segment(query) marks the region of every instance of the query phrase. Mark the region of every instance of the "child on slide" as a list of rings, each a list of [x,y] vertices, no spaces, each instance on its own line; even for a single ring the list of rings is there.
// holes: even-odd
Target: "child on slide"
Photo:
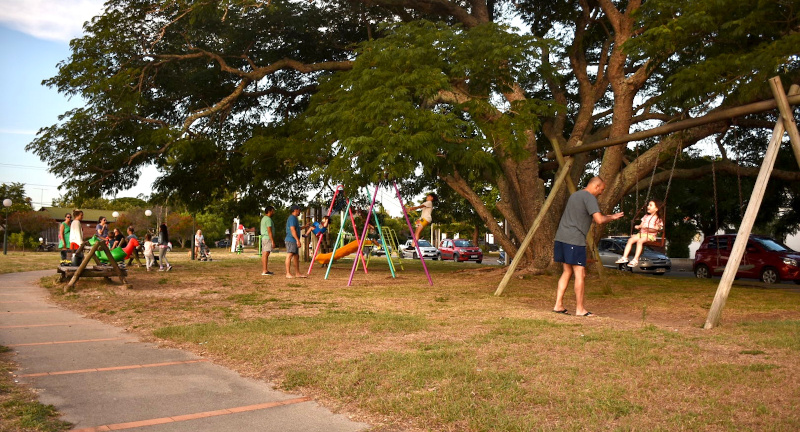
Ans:
[[[640,231],[629,238],[621,258],[616,261],[617,264],[627,263],[628,267],[637,267],[638,261],[643,249],[644,243],[656,240],[656,234],[664,228],[663,218],[663,203],[655,200],[649,201],[646,209],[647,213],[642,219],[640,224],[634,227]],[[628,256],[632,247],[636,243],[636,249],[633,259],[628,262]]]

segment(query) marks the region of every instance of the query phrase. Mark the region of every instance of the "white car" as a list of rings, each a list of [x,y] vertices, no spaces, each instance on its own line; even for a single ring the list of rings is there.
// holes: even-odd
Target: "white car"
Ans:
[[[425,240],[419,240],[419,248],[421,253],[424,258],[429,258],[435,260],[439,260],[440,256],[440,251]],[[417,259],[418,257],[416,248],[413,240],[409,240],[404,244],[399,247],[404,258],[408,258]]]

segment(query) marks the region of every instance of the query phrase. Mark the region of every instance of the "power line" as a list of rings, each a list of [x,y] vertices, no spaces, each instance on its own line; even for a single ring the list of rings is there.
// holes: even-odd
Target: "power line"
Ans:
[[[50,188],[56,189],[60,186],[46,185],[36,184],[24,182],[16,181],[0,181],[0,183],[7,183],[5,184],[14,183],[21,183],[26,186],[34,186]]]
[[[16,168],[34,169],[41,170],[46,170],[49,168],[45,167],[36,166],[24,165],[14,164],[0,163],[0,166]]]

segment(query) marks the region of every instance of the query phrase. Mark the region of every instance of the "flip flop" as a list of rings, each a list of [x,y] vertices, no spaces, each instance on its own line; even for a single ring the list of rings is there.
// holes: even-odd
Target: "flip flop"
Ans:
[[[596,315],[588,311],[584,314],[579,315],[577,316],[590,317],[595,317]]]
[[[560,314],[569,315],[567,308],[562,310],[553,310],[552,312]]]

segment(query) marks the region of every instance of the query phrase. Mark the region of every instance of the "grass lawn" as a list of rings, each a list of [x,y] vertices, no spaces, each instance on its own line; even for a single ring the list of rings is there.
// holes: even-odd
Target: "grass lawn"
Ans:
[[[58,251],[52,252],[38,252],[28,251],[24,252],[16,251],[8,251],[7,255],[0,255],[0,274],[41,270],[51,268],[55,269],[58,265],[60,261],[60,254]]]
[[[721,327],[708,331],[701,329],[719,280],[657,278],[616,272],[588,276],[587,307],[599,317],[587,318],[552,314],[557,274],[515,277],[501,298],[492,295],[504,273],[497,267],[427,261],[435,285],[430,287],[419,263],[406,260],[396,279],[391,278],[386,261],[373,258],[367,275],[357,271],[352,287],[346,287],[352,261],[334,264],[329,281],[323,279],[326,270],[317,266],[309,279],[283,278],[283,254],[274,254],[269,268],[277,275],[262,278],[260,262],[252,251],[240,256],[214,250],[214,262],[189,262],[186,252],[168,255],[175,267],[171,272],[146,272],[141,268],[129,268],[130,290],[101,280],[80,280],[74,293],[63,294],[55,276],[42,280],[57,302],[155,341],[195,352],[248,376],[273,382],[283,389],[310,395],[333,410],[373,424],[376,431],[689,430],[754,430],[795,431],[800,429],[800,294],[794,284],[768,288],[756,282],[737,281],[726,306]],[[565,305],[574,311],[574,295],[569,288]]]

